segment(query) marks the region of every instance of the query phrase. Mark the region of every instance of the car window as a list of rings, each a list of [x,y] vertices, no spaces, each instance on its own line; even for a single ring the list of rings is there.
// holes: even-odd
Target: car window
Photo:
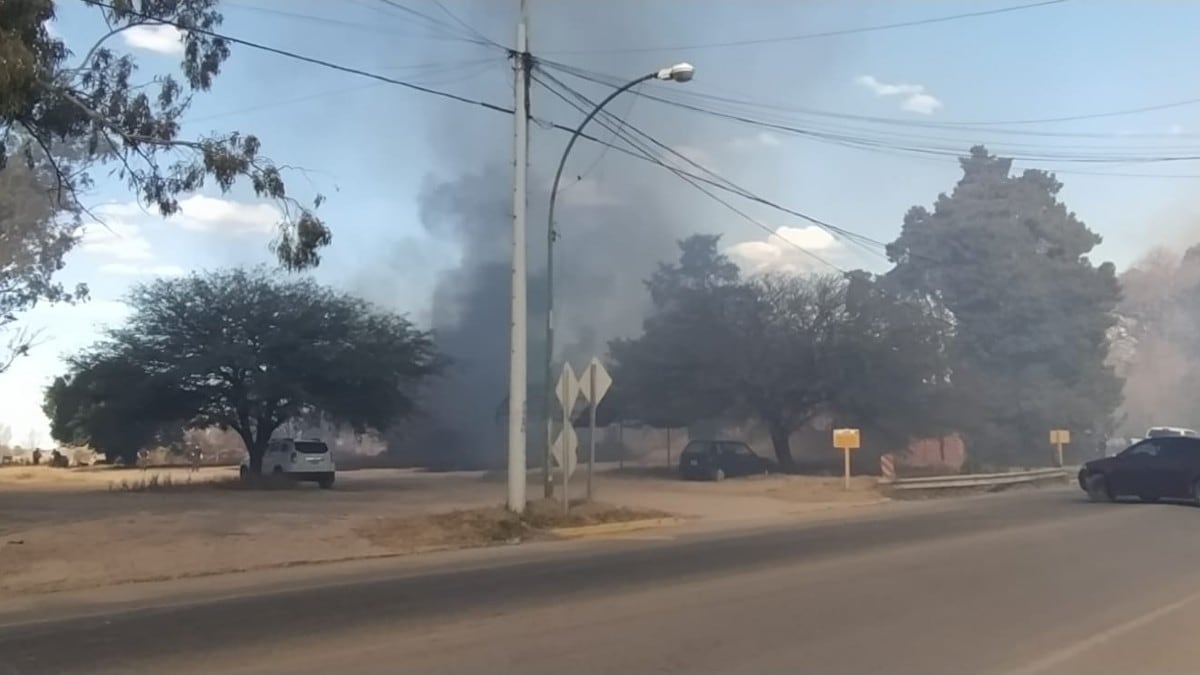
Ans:
[[[711,454],[714,449],[712,442],[696,441],[692,441],[683,450],[683,455],[704,455]]]
[[[307,454],[323,454],[328,452],[328,447],[324,442],[316,441],[297,441],[294,446],[299,452]]]
[[[743,458],[749,458],[757,456],[747,445],[739,443],[732,443],[727,445],[729,445],[729,449],[731,453]]]
[[[1154,439],[1156,440],[1139,443],[1127,449],[1117,456],[1125,459],[1155,457],[1159,455],[1161,439]]]
[[[1167,458],[1174,460],[1195,460],[1200,459],[1200,439],[1189,437],[1162,438],[1159,444],[1162,449],[1162,455]]]

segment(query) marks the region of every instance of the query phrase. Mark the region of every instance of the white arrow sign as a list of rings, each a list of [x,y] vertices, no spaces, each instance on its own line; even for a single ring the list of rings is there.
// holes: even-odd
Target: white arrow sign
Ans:
[[[573,410],[579,394],[579,382],[570,364],[566,363],[563,368],[562,372],[556,386],[556,395],[565,414],[569,416]]]
[[[593,358],[579,379],[579,386],[580,394],[593,406],[597,406],[612,385],[612,378],[602,364],[597,358]],[[591,400],[594,395],[595,400]]]
[[[562,468],[564,464],[563,458],[565,449],[567,477],[573,475],[577,464],[577,456],[578,438],[573,426],[566,426],[557,437],[551,449],[552,455],[557,465]]]

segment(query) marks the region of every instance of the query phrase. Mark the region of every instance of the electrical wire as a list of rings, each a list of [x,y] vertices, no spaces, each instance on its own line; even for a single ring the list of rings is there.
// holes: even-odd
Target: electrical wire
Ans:
[[[371,82],[347,87],[343,87],[286,99],[273,99],[269,102],[218,113],[186,118],[183,123],[189,124],[208,121],[293,105],[300,103],[344,95],[383,87],[387,83],[381,82]],[[418,83],[425,85],[437,83],[442,84],[467,80],[483,74],[487,68],[497,65],[499,61],[493,58],[453,64],[458,67],[473,66],[469,71],[465,70],[458,73],[453,73],[456,77],[452,80],[439,79],[439,75],[450,75],[450,72],[430,73],[431,77],[422,77]],[[412,66],[396,66],[397,69],[419,68],[419,64]]]
[[[749,101],[745,96],[708,94],[689,89],[673,92],[674,98],[696,101],[696,105],[726,105],[735,110],[766,111],[770,113],[788,113],[843,121],[860,122],[883,125],[960,132],[977,132],[973,127],[999,127],[1006,124],[1019,125],[1085,120],[1130,115],[1200,103],[1200,98],[1195,98],[1110,111],[1033,119],[970,121],[929,121],[872,116]],[[1130,134],[1107,132],[1070,132],[1046,130],[989,128],[987,132],[1002,135],[1115,139],[1200,137],[1200,134],[1188,134],[1167,132]],[[616,87],[621,83],[622,78],[539,57],[538,62],[546,67],[583,79]]]
[[[777,231],[701,185],[704,179],[687,173],[665,162],[644,145],[624,132],[622,128],[634,131],[647,138],[652,138],[627,122],[603,110],[592,121],[608,130],[616,137],[635,148],[637,152],[621,148],[616,149],[657,165],[670,171],[690,185],[752,224],[818,262],[844,275],[849,275],[848,271],[782,235]],[[594,109],[595,103],[585,96],[559,81],[553,81],[569,93],[570,97],[541,79],[547,74],[542,72],[531,75],[532,79],[582,114]],[[795,215],[795,211],[774,204],[733,185],[724,189],[737,189],[744,196]],[[944,325],[951,330],[958,328],[954,321],[933,311],[924,311],[927,317]],[[909,302],[898,294],[877,286],[877,292],[901,302]],[[855,234],[823,222],[824,227],[830,228],[842,235]],[[855,235],[852,241],[881,243],[861,235]],[[910,254],[913,259],[933,260],[925,256]],[[566,129],[560,124],[551,124],[554,129]],[[811,217],[799,214],[806,219],[814,222]],[[614,118],[617,124],[610,123]],[[579,136],[587,138],[583,133]]]
[[[226,6],[241,10],[313,23],[318,23],[325,26],[339,26],[350,29],[387,35],[394,38],[397,34],[397,27],[384,25],[377,23],[366,23],[275,8],[226,2]],[[415,36],[428,39],[461,41],[485,45],[476,37],[464,35],[443,22],[435,26],[430,24],[414,25],[418,29],[423,28],[430,32]]]
[[[576,181],[566,186],[559,190],[560,195],[567,193],[574,187],[581,184],[586,177],[594,170],[595,170],[607,154],[610,147],[609,145],[604,145],[593,161],[582,171],[576,175]],[[635,106],[638,100],[638,97],[629,97],[629,104],[624,114],[618,117],[627,119],[631,117]]]
[[[919,139],[906,139],[874,138],[854,132],[850,133],[802,127],[760,119],[671,99],[654,93],[639,91],[636,95],[667,105],[756,127],[803,137],[812,140],[859,149],[888,150],[902,154],[934,156],[956,161],[961,154],[963,139],[931,139],[945,141],[942,145]],[[1189,149],[1178,154],[1167,152],[1147,154],[1145,150],[1132,149],[1137,152],[1118,152],[1108,149],[1098,152],[1061,152],[1062,148],[1027,151],[1008,151],[1002,153],[1019,161],[1091,164],[1154,163],[1193,161],[1200,159],[1200,149]],[[538,66],[561,71],[587,81],[607,86],[616,86],[607,78],[599,78],[587,73],[538,60]]]
[[[382,4],[410,16],[425,20],[431,26],[443,30],[449,37],[461,39],[483,45],[500,46],[480,35],[471,35],[472,30],[468,29],[468,33],[464,35],[454,26],[420,11],[402,4],[394,0],[377,0]]]
[[[497,47],[506,51],[511,51],[507,47],[491,39],[462,19],[454,13],[440,0],[434,0],[434,2],[441,10],[445,14],[453,21],[462,27],[469,33],[488,44]]]
[[[640,53],[668,51],[730,48],[800,41],[919,26],[1026,10],[1064,3],[1068,0],[1043,0],[1032,3],[909,21],[859,27],[769,38],[759,38],[724,42],[647,47],[562,50],[553,50],[545,53],[574,54]]]
[[[632,125],[610,115],[603,119],[606,113],[602,112],[593,120],[599,125],[608,130],[614,137],[623,141],[635,149],[636,155],[666,169],[691,186],[767,233],[792,246],[814,260],[839,272],[846,273],[841,268],[821,256],[781,235],[774,229],[703,186],[700,182],[686,173],[655,156],[654,152],[637,140],[630,137],[621,127],[632,129]],[[534,73],[532,79],[581,113],[586,114],[595,104],[586,97],[556,80],[544,79],[545,73]],[[568,94],[561,93],[557,87],[562,87]],[[729,186],[730,191],[737,189]],[[572,102],[571,97],[578,99]]]
[[[513,109],[469,97],[435,89],[421,85],[357,68],[267,45],[243,38],[239,38],[192,26],[122,7],[118,9],[127,15],[222,40],[234,44],[341,72],[354,75],[447,99],[478,106],[493,111],[514,114]],[[116,11],[119,10],[111,4],[100,0],[85,0],[88,4]]]

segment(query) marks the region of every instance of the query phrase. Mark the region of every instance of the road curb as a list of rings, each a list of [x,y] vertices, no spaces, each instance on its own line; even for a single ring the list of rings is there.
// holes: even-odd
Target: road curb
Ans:
[[[682,522],[682,518],[672,517],[645,519],[583,526],[554,528],[546,531],[551,534],[559,537],[570,538],[612,534],[659,527],[664,527]]]

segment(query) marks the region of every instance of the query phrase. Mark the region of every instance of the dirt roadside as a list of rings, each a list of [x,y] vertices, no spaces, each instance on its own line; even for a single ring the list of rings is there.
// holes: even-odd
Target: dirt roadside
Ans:
[[[234,488],[234,468],[124,470],[92,468],[76,470],[20,467],[0,470],[0,593],[8,597],[341,561],[360,560],[497,543],[495,525],[504,497],[504,484],[481,473],[430,473],[392,468],[340,472],[336,489],[327,491],[303,484],[292,489],[261,491]],[[578,524],[672,514],[704,527],[729,528],[784,519],[817,518],[853,507],[883,504],[872,478],[855,479],[848,492],[836,478],[770,476],[713,483],[685,483],[666,475],[604,471],[596,477],[597,499],[628,510],[583,509]],[[573,489],[573,496],[582,497],[582,480]],[[540,487],[531,481],[530,495]]]

